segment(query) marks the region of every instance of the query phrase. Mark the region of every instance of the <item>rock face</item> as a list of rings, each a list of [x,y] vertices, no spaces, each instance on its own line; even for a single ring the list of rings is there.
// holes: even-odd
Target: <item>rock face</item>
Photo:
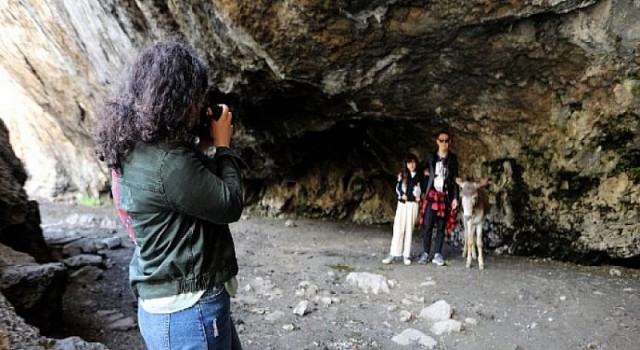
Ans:
[[[4,124],[0,119],[0,291],[14,306],[19,314],[32,324],[46,331],[60,319],[62,309],[62,296],[66,288],[67,274],[65,266],[61,263],[52,262],[53,257],[45,242],[41,228],[38,206],[35,201],[29,201],[22,186],[26,179],[26,174],[20,160],[16,158],[8,142],[9,136]]]
[[[12,305],[8,303],[4,296],[0,293],[0,349],[21,349],[44,350],[48,349],[63,350],[109,350],[105,346],[99,343],[89,343],[84,341],[78,337],[70,337],[62,339],[52,339],[40,336],[39,331],[34,327],[24,322],[24,320],[16,315],[15,311]]]
[[[615,0],[460,0],[436,3],[384,1],[282,2],[260,1],[196,1],[189,5],[173,2],[106,1],[90,0],[79,4],[64,2],[41,4],[10,3],[0,16],[3,35],[0,39],[0,79],[10,92],[0,104],[0,114],[13,132],[11,141],[30,172],[29,192],[49,196],[75,189],[95,196],[106,188],[106,172],[93,157],[90,133],[94,120],[92,108],[136,49],[170,33],[182,34],[212,63],[211,77],[224,101],[234,106],[240,123],[234,142],[253,167],[247,175],[247,198],[257,208],[272,215],[298,215],[339,218],[364,223],[384,223],[392,220],[395,201],[392,183],[408,150],[422,158],[435,147],[433,133],[444,126],[454,132],[453,150],[459,154],[463,178],[489,176],[492,205],[488,235],[491,247],[502,247],[511,253],[543,255],[592,263],[611,258],[637,261],[640,254],[640,112],[640,23],[640,2]]]
[[[21,162],[15,155],[10,145],[8,130],[0,119],[0,243],[35,257],[38,262],[51,262],[52,258],[49,250],[46,245],[40,225],[40,217],[37,202],[29,200],[23,186],[28,177]]]

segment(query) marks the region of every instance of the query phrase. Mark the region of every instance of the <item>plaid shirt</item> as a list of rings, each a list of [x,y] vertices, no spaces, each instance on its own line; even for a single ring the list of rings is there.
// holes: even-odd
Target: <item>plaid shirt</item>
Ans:
[[[446,206],[446,192],[438,192],[431,188],[428,193],[427,198],[423,202],[419,224],[422,225],[424,221],[424,215],[426,212],[429,203],[431,203],[431,209],[436,212],[436,216],[442,218],[447,218],[446,228],[446,232],[449,233],[453,232],[455,225],[455,213],[453,208],[451,207],[447,217]]]

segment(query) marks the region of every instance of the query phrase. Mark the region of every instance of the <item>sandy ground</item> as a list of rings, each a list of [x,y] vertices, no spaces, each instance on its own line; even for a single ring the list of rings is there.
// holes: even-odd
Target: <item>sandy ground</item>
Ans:
[[[393,341],[393,337],[411,327],[437,340],[436,349],[637,349],[640,342],[640,271],[611,266],[587,267],[535,258],[486,255],[484,271],[465,267],[458,248],[446,243],[445,252],[448,266],[423,265],[381,264],[388,251],[391,237],[391,227],[371,227],[327,221],[295,220],[295,227],[287,227],[284,220],[262,218],[246,215],[241,221],[232,225],[239,263],[239,294],[232,301],[232,311],[244,349],[420,349],[418,343],[402,346]],[[132,247],[123,231],[94,230],[97,236],[117,235],[123,238],[125,246],[107,253],[115,265],[105,270],[104,276],[89,288],[70,284],[64,297],[64,321],[59,336],[78,335],[87,340],[102,342],[111,349],[145,349],[137,328],[124,331],[109,330],[101,310],[116,310],[135,319],[136,303],[127,284],[127,268]],[[40,206],[45,232],[52,227],[60,228],[69,215],[78,214],[117,219],[112,208],[91,208],[41,202]],[[462,322],[463,331],[437,335],[430,330],[432,323],[419,317],[421,310],[439,300],[445,300],[454,310],[453,319]],[[349,272],[366,272],[382,275],[393,284],[390,293],[368,294],[345,281]],[[294,308],[303,300],[310,302],[307,312],[303,317],[293,313]],[[422,238],[414,237],[414,252],[419,253]]]

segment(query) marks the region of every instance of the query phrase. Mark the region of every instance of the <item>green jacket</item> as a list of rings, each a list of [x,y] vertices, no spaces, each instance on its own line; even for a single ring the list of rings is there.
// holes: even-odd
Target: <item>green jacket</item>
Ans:
[[[235,276],[238,270],[234,246],[228,224],[239,220],[243,206],[243,190],[238,159],[229,148],[218,148],[213,160],[207,158],[194,148],[182,145],[170,145],[164,141],[150,144],[138,143],[120,169],[114,172],[113,191],[117,206],[129,227],[136,245],[129,268],[131,288],[136,296],[144,299],[168,296],[205,289],[214,284],[221,284]]]

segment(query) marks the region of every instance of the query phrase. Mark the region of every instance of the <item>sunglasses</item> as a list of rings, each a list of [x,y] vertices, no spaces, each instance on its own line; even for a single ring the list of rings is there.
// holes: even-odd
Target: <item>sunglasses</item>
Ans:
[[[448,143],[451,141],[448,139],[437,139],[438,142],[443,143]]]

